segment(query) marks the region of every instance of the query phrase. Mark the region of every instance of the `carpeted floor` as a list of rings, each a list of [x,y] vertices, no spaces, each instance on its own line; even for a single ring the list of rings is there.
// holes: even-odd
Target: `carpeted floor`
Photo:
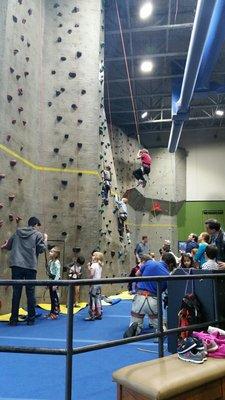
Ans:
[[[65,368],[65,356],[49,356],[1,353],[0,396],[0,400],[13,400],[17,399],[30,400],[64,400]],[[82,354],[74,356],[73,367],[73,400],[116,400],[116,385],[112,381],[112,371],[127,365],[152,359],[157,357],[157,346],[152,340]],[[87,309],[82,310],[74,316],[74,347],[121,338],[125,329],[129,324],[129,317],[131,305],[131,301],[125,300],[111,307],[104,307],[104,315],[101,321],[85,322],[84,318],[87,314]],[[61,314],[59,319],[54,321],[44,319],[45,311],[43,311],[43,316],[37,318],[35,326],[29,326],[22,324],[12,328],[5,323],[0,322],[0,334],[1,344],[9,345],[32,346],[65,348],[66,316]]]

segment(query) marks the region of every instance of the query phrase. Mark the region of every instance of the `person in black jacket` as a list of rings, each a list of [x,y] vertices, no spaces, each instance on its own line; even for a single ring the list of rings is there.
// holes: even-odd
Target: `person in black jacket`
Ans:
[[[221,229],[221,225],[220,224],[217,220],[213,219],[207,219],[209,220],[205,221],[206,229],[207,231],[210,236],[210,240],[209,244],[215,245],[216,246],[218,250],[217,261],[220,261],[225,262],[225,232]]]

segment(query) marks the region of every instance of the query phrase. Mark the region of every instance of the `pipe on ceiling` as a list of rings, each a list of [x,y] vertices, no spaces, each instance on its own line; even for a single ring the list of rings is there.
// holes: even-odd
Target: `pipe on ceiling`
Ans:
[[[205,44],[203,51],[202,59],[197,80],[196,86],[196,90],[202,90],[209,89],[210,79],[212,72],[220,53],[221,47],[225,39],[225,0],[217,0],[214,8]]]
[[[190,103],[192,98],[200,67],[205,43],[210,22],[214,8],[215,2],[208,0],[198,0],[197,7],[190,42],[181,89],[180,96],[177,102],[173,102],[172,107],[173,113],[172,118],[173,120],[168,145],[168,150],[172,153],[176,151],[181,134],[184,122],[188,118]]]

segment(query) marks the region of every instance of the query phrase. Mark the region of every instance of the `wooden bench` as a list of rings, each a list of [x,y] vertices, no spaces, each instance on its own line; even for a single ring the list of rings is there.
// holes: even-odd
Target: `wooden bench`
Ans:
[[[117,384],[117,400],[185,400],[225,400],[225,359],[214,359],[210,358],[202,364],[195,364],[183,361],[178,359],[177,354],[174,355],[150,361],[128,366],[118,370],[113,373],[113,379]]]

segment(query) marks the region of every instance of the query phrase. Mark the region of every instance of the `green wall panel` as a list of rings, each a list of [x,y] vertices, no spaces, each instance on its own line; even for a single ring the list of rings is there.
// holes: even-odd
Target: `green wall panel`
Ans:
[[[188,234],[192,232],[198,234],[205,230],[204,225],[204,221],[209,218],[215,218],[221,223],[224,228],[225,205],[225,201],[191,201],[183,204],[177,215],[178,236],[178,240],[186,240]],[[207,214],[203,213],[206,209],[209,213]]]

